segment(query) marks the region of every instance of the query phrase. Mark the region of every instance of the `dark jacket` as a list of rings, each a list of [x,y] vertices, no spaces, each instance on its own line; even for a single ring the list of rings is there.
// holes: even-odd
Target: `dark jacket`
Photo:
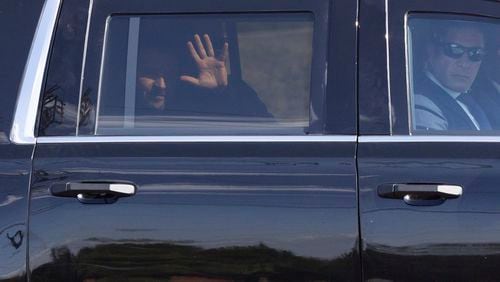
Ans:
[[[176,87],[167,93],[165,109],[160,112],[150,108],[143,100],[142,110],[138,112],[141,114],[149,114],[175,116],[215,116],[238,117],[272,117],[264,104],[253,89],[244,82],[240,80],[230,80],[228,86],[222,89],[206,89],[188,84],[184,82],[179,82]]]
[[[454,98],[452,97],[439,86],[426,77],[422,77],[415,86],[415,95],[421,95],[430,100],[431,104],[427,103],[420,103],[418,99],[416,99],[415,106],[415,115],[425,116],[426,118],[425,122],[418,122],[423,120],[416,117],[416,130],[435,130],[439,128],[436,128],[429,127],[428,124],[432,124],[440,122],[446,124],[446,128],[440,128],[438,129],[453,130],[477,130],[474,124],[467,114]],[[435,121],[430,121],[427,119],[435,119]]]
[[[484,80],[477,84],[476,90],[474,94],[478,103],[483,109],[486,115],[490,121],[492,128],[496,130],[500,130],[500,92],[494,87],[493,83],[489,80]]]

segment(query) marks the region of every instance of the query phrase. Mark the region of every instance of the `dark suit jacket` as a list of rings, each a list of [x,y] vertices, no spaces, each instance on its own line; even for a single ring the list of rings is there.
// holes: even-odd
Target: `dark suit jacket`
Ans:
[[[450,130],[477,130],[474,124],[467,114],[454,98],[447,93],[439,86],[426,77],[423,77],[415,84],[415,95],[421,95],[431,102],[419,103],[422,100],[416,99],[415,103],[416,127],[417,130],[437,130],[441,129]],[[446,128],[434,128],[427,126],[430,124],[436,123],[441,122],[446,124]],[[418,117],[418,115],[423,116],[426,118],[425,122],[418,122],[423,120]],[[433,121],[427,120],[429,119],[436,119]]]
[[[481,80],[476,86],[474,94],[478,103],[483,109],[486,115],[490,121],[492,128],[496,130],[500,130],[500,94],[494,86],[491,81],[487,80]]]
[[[242,80],[230,80],[228,86],[223,89],[206,89],[181,82],[166,95],[166,108],[162,111],[151,109],[143,99],[139,99],[144,104],[140,106],[139,114],[147,114],[177,116],[221,116],[244,117],[272,117],[264,103],[259,98],[256,92]]]

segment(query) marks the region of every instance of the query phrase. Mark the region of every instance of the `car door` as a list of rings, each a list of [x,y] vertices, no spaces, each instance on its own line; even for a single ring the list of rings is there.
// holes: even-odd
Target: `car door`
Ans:
[[[0,35],[2,42],[0,49],[0,102],[3,107],[0,113],[0,258],[0,281],[20,281],[26,279],[27,229],[27,222],[28,196],[31,168],[31,159],[34,148],[34,144],[23,144],[18,142],[16,129],[12,129],[13,116],[17,98],[26,88],[21,82],[25,65],[28,58],[30,47],[43,3],[28,3],[28,1],[1,1],[0,6]]]
[[[62,4],[41,100],[30,200],[29,259],[30,278],[34,281],[140,280],[199,281],[307,281],[358,280],[360,276],[355,157],[356,141],[355,77],[356,33],[355,26],[356,4],[349,1],[166,1],[67,0]],[[180,82],[199,81],[193,59],[197,62],[208,57],[229,73],[229,83],[215,92],[199,86],[179,96],[174,91],[188,87]],[[183,68],[183,81],[169,73],[174,67]],[[158,62],[166,73],[152,74]],[[222,51],[223,59],[212,54],[212,42],[216,53]],[[166,50],[179,53],[154,55]],[[47,14],[57,14],[57,8]]]
[[[453,81],[468,81],[466,95],[485,95],[482,85],[494,74],[491,70],[496,67],[494,46],[495,30],[499,25],[500,5],[494,1],[390,1],[362,1],[360,20],[360,131],[358,157],[362,246],[362,260],[364,279],[436,281],[493,281],[499,278],[500,193],[497,186],[500,169],[499,156],[498,131],[489,129],[481,124],[478,129],[461,128],[445,115],[440,107],[435,108],[447,118],[447,129],[438,128],[439,120],[432,120],[436,113],[429,112],[429,100],[449,97],[454,91],[441,92],[441,88],[451,90]],[[443,61],[456,63],[473,75],[443,77]],[[419,92],[422,88],[419,79],[430,79],[441,84],[436,91]],[[462,29],[458,36],[470,35],[467,40],[450,33]],[[459,47],[456,54],[451,54],[449,47]],[[370,56],[375,52],[383,55],[379,57]],[[460,73],[452,66],[455,75]],[[420,122],[428,123],[420,128]],[[472,117],[472,108],[467,106]],[[422,118],[422,109],[427,115]],[[422,96],[427,104],[422,104]]]

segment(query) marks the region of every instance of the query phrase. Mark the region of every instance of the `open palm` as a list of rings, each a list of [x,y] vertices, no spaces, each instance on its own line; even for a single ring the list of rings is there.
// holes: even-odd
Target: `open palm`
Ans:
[[[217,58],[214,51],[212,43],[209,36],[206,34],[203,36],[205,41],[206,47],[203,44],[199,35],[195,33],[194,40],[195,38],[196,50],[191,40],[187,44],[188,49],[198,68],[198,77],[184,75],[180,77],[181,80],[200,87],[212,89],[220,87],[224,87],[228,85],[228,76],[225,62],[228,52],[228,43],[224,43],[223,51],[221,55]]]

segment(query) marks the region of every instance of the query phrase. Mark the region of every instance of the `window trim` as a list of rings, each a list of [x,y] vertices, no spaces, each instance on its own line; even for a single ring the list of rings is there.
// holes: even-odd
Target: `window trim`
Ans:
[[[386,31],[385,35],[386,53],[386,64],[387,86],[388,105],[389,123],[389,134],[392,135],[393,133],[393,110],[392,106],[391,83],[391,78],[390,55],[391,54],[390,49],[391,44],[390,43],[390,38],[389,34],[390,29],[389,20],[389,0],[385,0],[384,6],[385,10],[384,9],[385,15],[385,27]],[[406,21],[406,15],[405,18]]]
[[[352,143],[357,142],[357,135],[308,135],[304,136],[300,135],[294,136],[289,136],[80,136],[74,137],[70,136],[58,137],[54,136],[44,137],[38,137],[36,141],[40,144],[71,143],[324,143],[347,142]]]
[[[86,143],[340,143],[344,142],[349,143],[439,143],[500,143],[500,136],[468,136],[464,135],[450,136],[420,136],[398,135],[373,135],[369,136],[343,135],[315,135],[303,136],[299,135],[297,136],[79,136],[75,137],[71,136],[46,136],[36,138],[37,144],[63,144]]]
[[[15,144],[35,144],[36,140],[35,133],[35,124],[36,126],[38,108],[44,77],[45,70],[56,22],[61,6],[61,0],[46,0],[43,7],[32,42],[29,54],[20,85],[17,102],[10,134],[10,141]]]
[[[500,136],[489,136],[483,135],[484,136],[451,135],[446,135],[432,136],[426,135],[428,136],[421,135],[417,136],[413,135],[394,135],[390,136],[384,135],[375,135],[371,136],[358,136],[358,143],[500,143]]]

